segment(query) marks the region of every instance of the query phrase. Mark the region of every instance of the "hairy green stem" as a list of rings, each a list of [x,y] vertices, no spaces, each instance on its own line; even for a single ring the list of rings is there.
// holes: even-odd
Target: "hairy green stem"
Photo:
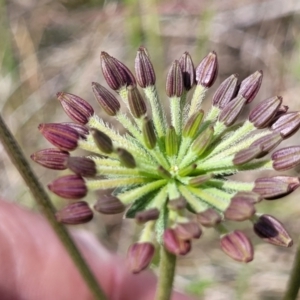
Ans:
[[[285,300],[296,300],[299,291],[300,285],[300,276],[299,278],[300,270],[300,241],[299,241],[293,265],[292,270],[290,273],[290,277],[288,283],[284,296],[282,299]]]
[[[158,280],[158,284],[156,293],[155,300],[170,300],[173,286],[173,282],[175,273],[176,261],[176,257],[175,255],[170,253],[162,246],[161,245],[160,259],[159,276]]]
[[[49,197],[33,172],[22,151],[0,115],[0,139],[5,149],[8,154],[29,188],[36,202],[48,221],[68,252],[87,285],[94,296],[95,299],[102,300],[107,299],[104,293],[98,284],[96,279],[87,265],[73,241],[68,232],[63,225],[57,222],[55,216],[55,209],[50,200]]]

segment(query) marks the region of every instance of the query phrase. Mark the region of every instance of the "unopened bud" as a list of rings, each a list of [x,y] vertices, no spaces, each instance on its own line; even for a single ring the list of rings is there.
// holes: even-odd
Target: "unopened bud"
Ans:
[[[176,60],[172,65],[168,73],[166,83],[166,93],[168,97],[181,97],[181,96],[183,92],[183,76],[181,68],[178,61]]]
[[[164,231],[163,237],[164,245],[164,246],[168,252],[169,252],[176,255],[186,255],[191,249],[191,244],[190,240],[186,240],[180,239],[174,229],[169,228]]]
[[[204,175],[199,175],[190,179],[189,181],[189,185],[195,187],[197,187],[201,185],[206,182],[212,178],[212,174],[202,174]]]
[[[150,119],[146,117],[145,117],[143,121],[142,134],[143,132],[143,139],[145,144],[148,149],[152,149],[155,147],[157,138],[156,137],[155,129],[154,128],[153,121]]]
[[[179,60],[179,64],[181,68],[182,71],[184,88],[188,91],[192,88],[195,83],[195,70],[193,62],[191,57],[189,53],[188,52],[184,52],[182,56],[181,56]]]
[[[196,80],[197,84],[199,84],[207,88],[211,87],[215,81],[216,78],[218,73],[218,62],[216,52],[212,51],[205,57],[203,59],[200,63],[196,69]]]
[[[213,227],[222,221],[222,217],[221,216],[216,210],[212,208],[209,208],[203,212],[197,213],[197,221],[202,225],[205,227]]]
[[[136,163],[134,158],[131,153],[130,153],[126,150],[122,148],[117,148],[117,155],[118,155],[121,162],[125,167],[130,168],[134,168],[136,167]]]
[[[256,71],[256,72],[252,74],[246,78],[242,81],[239,89],[238,94],[242,96],[246,99],[247,103],[250,103],[254,99],[260,88],[263,76],[263,72],[261,71]]]
[[[86,140],[87,136],[89,133],[89,129],[85,126],[81,124],[70,122],[62,122],[64,123],[60,123],[62,124],[70,127],[76,131],[81,139]]]
[[[300,164],[300,146],[290,146],[292,147],[288,147],[280,149],[276,151],[272,154],[273,166],[274,169],[278,171],[283,171],[288,170]]]
[[[188,137],[192,139],[196,136],[197,133],[203,119],[204,113],[204,111],[203,110],[199,110],[199,112],[194,113],[187,121],[183,129],[182,133],[184,137]]]
[[[118,198],[111,195],[102,195],[97,201],[95,205],[94,204],[94,209],[98,212],[105,214],[116,214],[124,212],[125,208],[126,208],[124,205]]]
[[[135,118],[139,118],[146,114],[147,108],[144,100],[142,96],[138,90],[137,87],[132,86],[128,86],[127,88],[128,94],[128,101],[130,110],[132,114]]]
[[[135,218],[138,223],[145,223],[152,220],[157,220],[159,216],[159,210],[156,208],[151,208],[153,209],[143,210],[145,211],[140,211],[135,214]]]
[[[92,159],[85,157],[69,157],[67,161],[67,166],[69,169],[75,173],[84,177],[92,177],[96,175],[96,167],[95,163]]]
[[[196,155],[199,156],[204,153],[204,152],[210,144],[210,143],[212,140],[214,134],[214,130],[212,126],[209,126],[198,136],[192,145],[192,151],[195,152]]]
[[[174,229],[175,232],[178,238],[183,240],[187,240],[196,239],[200,238],[202,231],[199,225],[195,222],[189,222],[185,223],[178,223]]]
[[[109,136],[104,133],[101,131],[94,128],[93,127],[90,131],[94,139],[95,144],[96,144],[100,151],[106,154],[109,154],[113,152],[113,145],[112,141]]]
[[[172,210],[180,210],[186,208],[187,202],[184,198],[181,197],[176,199],[170,200],[168,202],[168,208]]]
[[[170,126],[167,130],[165,143],[166,151],[167,155],[172,156],[176,155],[178,151],[179,144],[178,137],[176,133],[175,128],[172,126]]]
[[[283,115],[271,126],[271,130],[278,132],[285,138],[288,138],[298,131],[300,127],[300,112],[291,112]]]
[[[226,219],[237,221],[243,221],[248,219],[253,216],[255,212],[255,208],[253,202],[248,201],[248,200],[241,197],[235,195],[231,200],[231,201],[227,209],[225,210],[224,215]]]

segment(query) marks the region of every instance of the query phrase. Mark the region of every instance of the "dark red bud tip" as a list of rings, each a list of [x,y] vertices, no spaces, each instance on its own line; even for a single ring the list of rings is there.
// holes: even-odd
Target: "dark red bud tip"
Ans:
[[[197,239],[201,237],[202,231],[199,225],[195,222],[188,222],[186,223],[178,223],[175,228],[174,230],[179,239],[186,240]]]
[[[199,84],[207,88],[211,87],[215,81],[216,78],[218,73],[218,62],[216,52],[212,51],[202,60],[196,69],[196,80],[197,84]]]
[[[253,260],[254,252],[252,244],[248,237],[241,231],[237,230],[234,231],[225,235],[221,237],[220,244],[222,250],[229,256],[233,259],[240,262],[244,262],[247,263]]]
[[[129,85],[136,85],[136,82],[134,77],[130,70],[122,63],[115,58],[111,56],[107,53],[105,52],[101,52],[101,66],[103,74],[104,77],[108,85],[114,90],[120,90],[120,89]]]
[[[155,248],[153,244],[149,242],[143,242],[139,243],[136,243],[130,246],[128,250],[127,257],[127,264],[132,273],[138,273],[147,268],[151,262],[155,252]]]
[[[94,209],[99,212],[105,214],[115,214],[124,212],[126,207],[124,205],[119,199],[111,195],[104,195],[99,198],[94,206]]]
[[[92,159],[85,157],[69,157],[67,161],[67,166],[69,169],[75,173],[84,177],[92,177],[96,175],[96,167],[95,163]]]
[[[110,116],[115,116],[120,109],[120,103],[112,93],[111,93],[105,88],[99,84],[95,82],[92,82],[92,89],[95,97],[97,101],[100,105],[103,110]]]
[[[168,252],[169,252],[176,255],[186,255],[191,249],[191,242],[190,240],[186,240],[180,239],[174,229],[169,228],[164,231],[163,239],[164,243],[164,246]]]
[[[260,70],[261,71],[257,71],[246,78],[242,81],[239,89],[238,94],[239,95],[243,96],[247,101],[247,103],[250,103],[254,99],[260,88],[263,76],[263,72]]]
[[[176,59],[172,65],[167,76],[166,85],[166,93],[168,97],[181,97],[181,96],[183,92],[183,76],[181,68],[178,61]]]
[[[48,186],[49,190],[61,197],[68,199],[79,199],[85,197],[87,193],[87,188],[84,180],[81,176],[77,175],[66,175],[55,180],[51,183]]]
[[[57,170],[65,170],[67,167],[67,162],[69,155],[69,153],[65,151],[62,151],[58,149],[54,148],[49,148],[51,149],[45,149],[38,151],[34,153],[30,156],[32,160],[41,165],[47,168]]]
[[[65,124],[55,123],[47,123],[49,124],[43,123],[45,124],[40,124],[38,127],[39,130],[47,140],[55,146],[64,151],[71,151],[77,148],[77,144],[79,139],[79,135],[76,130]]]
[[[143,210],[145,211],[140,211],[136,213],[135,218],[138,223],[145,223],[152,220],[157,220],[159,216],[159,210],[156,208],[151,208],[153,209]]]
[[[254,230],[257,235],[264,240],[269,243],[279,246],[287,247],[291,247],[293,245],[293,241],[281,223],[277,219],[272,216],[268,215],[263,215],[259,217],[259,219],[254,224]]]
[[[155,84],[156,78],[153,66],[150,59],[148,54],[146,48],[142,47],[140,47],[137,53],[137,55],[135,61],[135,66],[136,78],[139,85],[143,88],[145,88],[149,86],[154,86]]]
[[[217,211],[212,208],[210,208],[206,210],[197,214],[197,221],[202,225],[205,227],[213,227],[222,221],[222,217],[221,216]]]
[[[147,110],[146,104],[142,96],[136,87],[132,86],[128,86],[127,88],[128,94],[128,102],[130,110],[132,114],[135,118],[139,118],[145,115]]]
[[[66,113],[73,121],[84,125],[88,122],[90,117],[94,115],[94,111],[92,107],[88,102],[77,96],[70,93],[66,93],[60,92],[56,94],[59,101],[60,101],[63,108]]]
[[[184,54],[180,57],[179,61],[179,65],[180,65],[182,71],[184,88],[188,91],[194,86],[195,82],[195,70],[193,62],[191,57],[189,53],[188,52],[184,52]]]
[[[72,203],[60,210],[55,214],[57,221],[62,223],[65,224],[73,225],[82,224],[89,222],[93,217],[93,211],[92,211],[87,203],[83,201],[79,201],[79,202]]]

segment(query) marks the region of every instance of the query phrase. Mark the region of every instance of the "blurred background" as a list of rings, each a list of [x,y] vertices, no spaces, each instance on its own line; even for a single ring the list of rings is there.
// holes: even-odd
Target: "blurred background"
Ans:
[[[132,71],[137,48],[141,45],[148,47],[158,78],[158,86],[163,96],[167,70],[173,60],[178,59],[184,51],[190,52],[196,65],[211,50],[217,51],[219,61],[219,76],[204,104],[205,108],[209,108],[211,95],[221,81],[231,74],[236,72],[242,78],[257,70],[264,70],[263,84],[254,104],[267,97],[281,95],[291,111],[300,110],[300,26],[300,0],[272,0],[268,1],[254,0],[189,0],[185,1],[125,0],[114,1],[86,0],[0,0],[0,94],[0,110],[27,157],[37,150],[51,146],[39,133],[37,127],[39,123],[69,121],[55,96],[59,90],[76,94],[89,101],[102,118],[109,120],[100,110],[91,92],[91,82],[95,81],[105,85],[101,72],[99,56],[102,50],[123,61]],[[196,295],[201,299],[220,300],[281,299],[288,277],[296,247],[289,249],[276,248],[257,239],[246,221],[239,225],[252,237],[255,244],[255,260],[246,266],[235,262],[222,253],[218,246],[218,235],[211,230],[206,230],[200,240],[193,244],[193,251],[188,255],[179,259],[179,265],[175,283],[177,289]],[[137,238],[138,230],[132,220],[122,220],[122,215],[112,216],[97,215],[85,228],[92,230],[109,249],[125,256],[129,244]],[[0,183],[1,197],[19,203],[35,210],[31,195],[0,144]],[[285,199],[258,204],[260,211],[269,213],[281,219],[297,244],[299,239],[300,225],[300,198],[297,191]],[[32,166],[44,185],[57,177],[59,173],[45,169],[31,162]],[[286,143],[299,145],[299,133]],[[64,205],[60,198],[50,195],[58,207]],[[289,174],[299,177],[300,167]],[[94,195],[89,195],[88,200],[95,201]],[[248,106],[245,115],[250,111]]]

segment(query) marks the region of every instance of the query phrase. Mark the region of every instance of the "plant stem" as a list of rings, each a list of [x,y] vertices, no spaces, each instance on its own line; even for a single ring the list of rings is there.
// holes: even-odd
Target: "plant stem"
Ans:
[[[68,252],[87,285],[94,296],[94,299],[101,300],[107,299],[105,295],[91,271],[81,255],[65,227],[56,221],[55,214],[55,209],[50,200],[49,197],[33,172],[21,149],[0,115],[0,139],[7,153],[28,186],[36,202],[48,221]]]
[[[159,276],[158,280],[158,284],[156,293],[155,300],[169,300],[171,296],[173,286],[173,282],[175,273],[176,261],[176,257],[175,255],[170,253],[162,246],[161,245],[160,259]]]
[[[296,252],[293,265],[292,270],[290,273],[290,277],[288,283],[283,299],[284,300],[293,300],[297,299],[298,291],[299,293],[300,281],[300,275],[299,277],[300,271],[300,242],[298,242],[298,246]]]

